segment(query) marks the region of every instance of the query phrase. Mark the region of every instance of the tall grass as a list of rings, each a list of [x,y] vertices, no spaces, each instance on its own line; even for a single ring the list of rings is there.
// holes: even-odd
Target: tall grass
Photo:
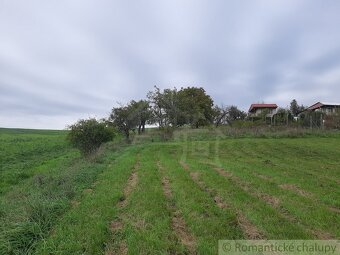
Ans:
[[[182,128],[177,129],[174,134],[174,140],[176,141],[193,140],[191,141],[208,140],[212,140],[230,138],[293,138],[316,137],[340,137],[340,131],[336,130],[307,129],[299,127],[275,127],[265,126],[243,127],[239,127],[223,126],[217,128],[213,127],[209,127],[200,129]]]
[[[5,129],[6,133],[1,133],[0,139],[5,142],[0,145],[1,166],[0,199],[0,254],[33,254],[37,244],[51,233],[55,224],[64,213],[71,208],[72,201],[81,197],[84,189],[90,188],[92,183],[96,180],[98,174],[102,172],[112,160],[113,152],[121,148],[122,144],[111,143],[99,150],[97,154],[86,160],[82,158],[78,152],[68,147],[64,140],[65,136],[64,132],[56,134],[45,131],[39,134],[39,132],[19,133],[12,131],[15,135]]]

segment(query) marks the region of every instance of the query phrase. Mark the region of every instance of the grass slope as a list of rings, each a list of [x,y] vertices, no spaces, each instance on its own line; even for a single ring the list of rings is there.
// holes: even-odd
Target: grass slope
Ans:
[[[93,161],[81,160],[78,153],[68,147],[61,138],[65,133],[26,133],[14,135],[7,131],[0,138],[8,144],[16,143],[20,149],[13,144],[9,152],[1,150],[2,164],[6,165],[3,176],[9,176],[12,171],[27,172],[27,177],[20,181],[11,183],[8,177],[2,184],[1,202],[0,241],[2,254],[195,254],[216,254],[218,239],[326,239],[339,238],[340,209],[340,140],[338,135],[289,139],[258,138],[222,139],[209,137],[203,132],[204,139],[198,140],[199,132],[195,131],[193,140],[182,134],[176,138],[176,142],[161,143],[145,137],[146,143],[140,141],[133,145],[118,150],[111,144],[102,149],[102,153]],[[19,157],[24,162],[33,162],[22,166],[13,159]],[[48,141],[47,145],[42,143],[41,139]],[[44,151],[38,148],[46,145]]]

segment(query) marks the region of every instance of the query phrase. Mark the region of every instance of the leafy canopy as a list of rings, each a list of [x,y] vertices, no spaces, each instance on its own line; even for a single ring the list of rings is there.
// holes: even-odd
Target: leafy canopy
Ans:
[[[100,145],[104,143],[112,140],[115,134],[113,127],[108,127],[105,122],[98,121],[93,118],[89,119],[82,119],[77,122],[69,127],[70,131],[67,138],[70,142],[72,146],[80,150],[82,154],[86,156],[97,150],[100,146]]]

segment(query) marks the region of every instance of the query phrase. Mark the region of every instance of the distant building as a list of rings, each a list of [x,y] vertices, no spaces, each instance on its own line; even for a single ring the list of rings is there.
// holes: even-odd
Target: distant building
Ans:
[[[340,103],[332,103],[318,102],[305,109],[304,111],[316,111],[321,112],[326,114],[330,114],[335,113],[337,109],[340,109]]]
[[[257,117],[262,115],[260,114],[266,113],[266,117],[271,117],[276,113],[276,109],[279,107],[275,104],[251,104],[251,105],[248,112],[250,117]]]

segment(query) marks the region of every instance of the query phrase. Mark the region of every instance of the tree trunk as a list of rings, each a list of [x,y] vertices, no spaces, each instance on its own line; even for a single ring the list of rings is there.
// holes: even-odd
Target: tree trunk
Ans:
[[[142,124],[142,133],[146,132],[145,131],[145,121],[143,121]]]

